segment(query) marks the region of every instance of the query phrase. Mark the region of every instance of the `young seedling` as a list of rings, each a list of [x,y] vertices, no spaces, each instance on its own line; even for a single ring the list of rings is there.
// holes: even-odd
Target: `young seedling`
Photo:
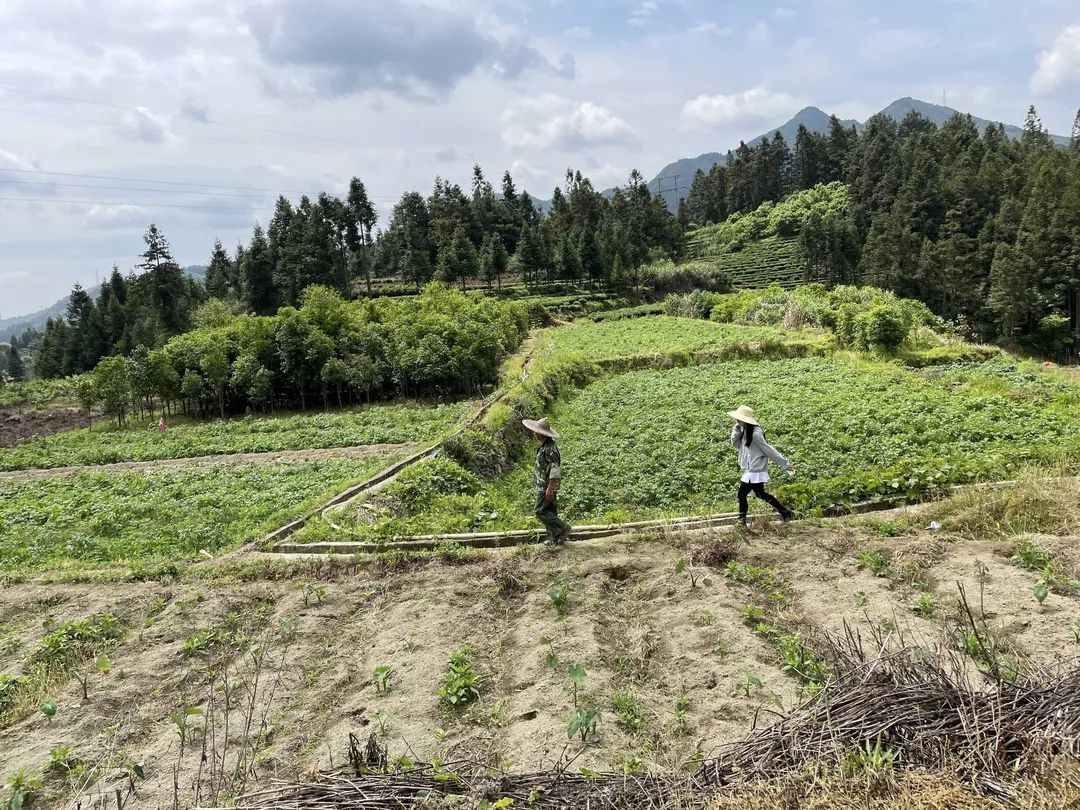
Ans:
[[[589,737],[595,733],[596,727],[599,720],[599,715],[593,708],[578,708],[571,717],[568,726],[567,734],[569,739],[572,739],[576,736],[580,736],[582,742],[587,743]]]
[[[1033,589],[1033,595],[1041,607],[1048,596],[1050,592],[1047,582],[1044,580],[1040,580]]]
[[[439,690],[439,697],[445,706],[453,708],[466,704],[479,697],[479,687],[483,680],[482,676],[474,671],[471,659],[472,649],[466,646],[451,654],[448,670],[443,683]]]
[[[707,587],[711,585],[712,581],[707,577],[702,577],[702,572],[694,567],[692,562],[692,558],[680,557],[675,564],[675,573],[678,574],[686,573],[689,577],[692,589],[697,587],[699,578],[701,578],[702,584]]]
[[[112,661],[106,653],[100,653],[94,660],[95,668],[103,675],[108,674],[112,668]],[[92,670],[85,669],[75,672],[75,676],[82,688],[83,700],[88,700],[88,685]]]
[[[865,607],[868,601],[867,594],[863,591],[858,591],[855,595],[855,605],[858,607]]]
[[[583,688],[586,681],[586,669],[580,664],[574,664],[570,666],[568,673],[573,685],[573,695],[574,705],[578,707],[578,692],[580,688]]]
[[[1074,636],[1075,643],[1080,644],[1080,618],[1077,618],[1071,628]]]
[[[51,723],[58,710],[58,705],[56,701],[50,698],[45,700],[42,704],[40,708],[41,713],[46,717],[47,721]]]
[[[674,716],[675,732],[679,736],[687,736],[690,732],[688,721],[687,713],[690,707],[690,698],[686,695],[682,695],[676,699]]]
[[[935,606],[932,597],[928,594],[922,594],[917,598],[915,602],[911,607],[912,612],[921,618],[930,619],[933,617]]]
[[[6,787],[9,792],[7,807],[11,810],[21,810],[26,805],[30,804],[34,793],[43,787],[42,780],[27,773],[25,768],[21,768],[7,780]]]
[[[191,739],[194,729],[189,723],[191,717],[199,716],[203,714],[202,708],[197,707],[186,707],[181,711],[173,712],[170,716],[170,720],[175,726],[180,742],[180,753],[182,757],[187,742]]]
[[[628,691],[620,691],[612,694],[611,699],[612,709],[616,717],[618,724],[630,731],[637,732],[646,726],[647,720],[644,709],[638,696]]]
[[[303,597],[305,606],[309,605],[311,599],[315,599],[320,605],[327,594],[327,586],[323,584],[319,584],[307,583],[302,586]]]
[[[568,591],[567,586],[557,585],[548,590],[548,596],[557,613],[560,621],[565,620],[568,606]]]
[[[377,694],[386,694],[389,690],[389,681],[395,670],[392,666],[386,665],[381,665],[374,669],[372,680]]]
[[[759,690],[763,688],[763,682],[756,674],[748,672],[743,681],[740,682],[733,693],[733,695],[737,695],[741,692],[747,698],[751,698],[751,690],[755,689]]]
[[[545,657],[545,665],[552,669],[558,669],[560,662],[554,647],[554,638],[545,635],[539,638],[540,643],[548,647],[548,651]]]
[[[887,577],[891,572],[890,566],[888,560],[881,551],[874,549],[870,549],[860,553],[857,557],[857,566],[860,570],[867,569],[871,571],[876,577]]]

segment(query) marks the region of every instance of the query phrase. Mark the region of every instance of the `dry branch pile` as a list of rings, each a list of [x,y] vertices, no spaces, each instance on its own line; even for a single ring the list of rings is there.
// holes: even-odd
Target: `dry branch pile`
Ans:
[[[463,762],[387,772],[385,751],[372,741],[363,749],[354,738],[349,765],[309,783],[284,783],[241,797],[234,806],[242,810],[324,810],[444,807],[446,796],[460,808],[500,807],[499,799],[512,799],[512,807],[613,809],[700,808],[742,786],[779,778],[820,766],[877,770],[876,778],[901,768],[940,773],[992,796],[1015,800],[1019,781],[1047,783],[1050,773],[1064,791],[1080,790],[1080,666],[1063,666],[1052,672],[1027,669],[1007,679],[992,665],[989,673],[974,674],[960,657],[936,657],[917,647],[887,653],[888,640],[877,637],[866,643],[850,630],[845,637],[827,639],[836,677],[792,714],[736,743],[689,774],[631,776],[572,772],[572,760],[540,773],[497,773],[476,763]],[[859,755],[889,751],[888,763],[874,765]]]

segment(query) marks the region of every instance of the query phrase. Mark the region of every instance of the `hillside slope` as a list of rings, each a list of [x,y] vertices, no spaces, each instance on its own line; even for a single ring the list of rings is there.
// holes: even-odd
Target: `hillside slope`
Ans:
[[[677,201],[687,196],[695,173],[700,170],[706,173],[715,164],[726,160],[727,152],[709,152],[693,157],[682,158],[665,165],[647,185],[652,193],[662,193],[673,212],[677,207]],[[812,132],[827,133],[830,125],[830,115],[818,108],[810,106],[801,110],[784,124],[745,142],[749,145],[758,144],[763,138],[770,139],[778,132],[782,133],[789,147],[793,147],[800,123]],[[879,112],[899,121],[911,111],[917,112],[938,126],[943,124],[955,114],[966,114],[952,108],[908,97],[903,97],[892,102]],[[1021,127],[1011,124],[1005,124],[1006,134],[1012,138],[1019,138],[1022,133]],[[987,119],[972,115],[973,121],[980,130],[993,122]],[[854,126],[861,131],[865,123],[850,119],[842,119],[844,126]],[[1060,146],[1068,145],[1069,137],[1052,134],[1053,141]],[[674,176],[678,174],[678,193],[676,199]],[[735,144],[728,149],[734,150]]]

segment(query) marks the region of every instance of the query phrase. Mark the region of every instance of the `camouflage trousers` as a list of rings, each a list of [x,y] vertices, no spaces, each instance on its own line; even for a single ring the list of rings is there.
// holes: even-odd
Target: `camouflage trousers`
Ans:
[[[569,535],[571,529],[570,525],[561,519],[558,515],[557,497],[549,501],[545,497],[544,492],[538,492],[534,505],[534,515],[545,525],[547,532],[547,541],[559,545],[563,544]]]

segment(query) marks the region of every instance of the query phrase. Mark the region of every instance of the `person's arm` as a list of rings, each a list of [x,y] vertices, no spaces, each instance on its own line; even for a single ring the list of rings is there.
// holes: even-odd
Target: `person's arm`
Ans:
[[[786,470],[794,469],[792,464],[777,450],[768,442],[761,430],[756,430],[753,441],[765,455],[775,463]]]
[[[738,447],[743,438],[743,429],[739,424],[735,424],[732,429],[730,437],[730,442],[734,447]]]
[[[549,465],[547,486],[545,490],[545,499],[549,501],[554,500],[561,484],[562,477],[561,462],[561,456],[556,446],[552,447],[548,452],[548,459]]]

